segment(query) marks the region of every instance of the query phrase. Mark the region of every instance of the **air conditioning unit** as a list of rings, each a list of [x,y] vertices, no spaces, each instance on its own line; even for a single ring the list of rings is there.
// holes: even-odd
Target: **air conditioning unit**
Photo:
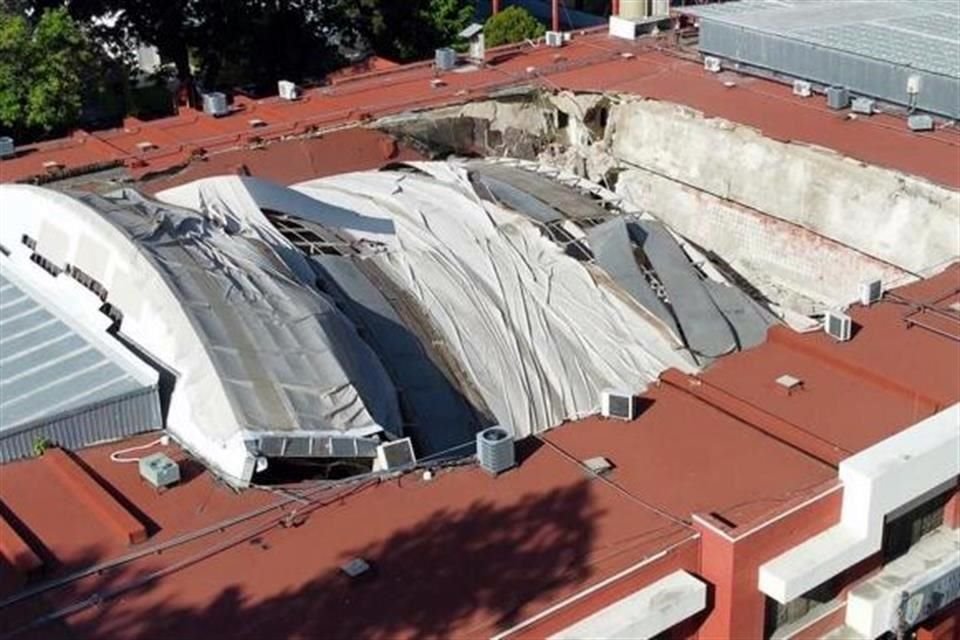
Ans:
[[[564,43],[564,37],[563,33],[555,31],[547,31],[545,34],[545,42],[547,46],[552,47],[562,47]]]
[[[0,137],[0,158],[10,157],[15,155],[15,146],[13,138],[6,136]]]
[[[202,100],[203,106],[203,111],[209,115],[216,117],[226,116],[229,112],[229,108],[225,94],[217,92],[203,94]]]
[[[860,297],[860,301],[863,306],[869,306],[882,299],[884,291],[882,282],[880,279],[861,283],[859,287]]]
[[[850,341],[852,334],[852,321],[850,317],[842,313],[831,311],[825,315],[824,326],[824,331],[836,340],[841,342]]]
[[[284,80],[280,80],[278,83],[278,93],[280,98],[284,100],[293,101],[298,99],[302,96],[299,87],[293,82]]]
[[[849,93],[845,88],[835,86],[826,88],[826,98],[828,107],[835,110],[846,109],[849,105],[850,100]]]
[[[875,111],[875,101],[872,99],[859,97],[852,100],[851,107],[852,111],[855,113],[867,115],[872,115]]]
[[[456,67],[457,59],[456,51],[451,48],[448,47],[444,48],[435,49],[435,66],[442,71],[452,70]]]
[[[139,459],[138,464],[140,476],[155,488],[160,489],[166,488],[175,484],[180,481],[180,472],[178,464],[166,455],[162,453],[156,453]]]
[[[923,114],[919,115],[913,115],[908,117],[908,126],[911,131],[930,131],[934,129],[934,122],[932,117],[928,115]]]
[[[810,82],[802,80],[795,80],[793,83],[793,94],[804,98],[812,96],[812,86]]]
[[[376,466],[377,470],[390,470],[406,468],[415,464],[416,460],[411,440],[410,438],[405,438],[381,444],[377,447]]]
[[[628,421],[633,420],[636,416],[636,404],[634,394],[610,390],[602,392],[601,413],[603,417],[623,420]]]
[[[704,56],[704,69],[709,72],[716,73],[721,72],[722,68],[721,61],[719,58],[712,56]]]
[[[500,426],[495,426],[483,430],[477,434],[477,456],[481,468],[494,475],[501,473],[515,466],[515,453],[513,437],[508,430]]]

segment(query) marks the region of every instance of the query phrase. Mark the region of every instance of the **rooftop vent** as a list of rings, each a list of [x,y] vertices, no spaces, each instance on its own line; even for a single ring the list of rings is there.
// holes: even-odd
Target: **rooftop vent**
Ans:
[[[824,331],[836,340],[840,342],[850,341],[852,334],[852,321],[850,317],[842,313],[831,311],[826,313],[824,324]]]
[[[604,475],[613,470],[614,466],[606,457],[595,457],[583,461],[583,465],[593,474],[600,476]]]
[[[291,101],[299,99],[301,96],[300,90],[295,83],[285,80],[280,80],[278,83],[278,94],[281,99]]]
[[[793,392],[803,389],[803,381],[800,379],[790,375],[784,374],[777,378],[775,382],[788,395],[792,395]]]
[[[264,127],[268,124],[263,120],[258,118],[254,118],[249,120],[248,119],[248,123],[251,128],[259,128]]]
[[[439,70],[446,71],[455,68],[457,61],[457,56],[456,51],[448,47],[436,49],[435,54],[435,65]]]
[[[500,426],[494,426],[477,433],[477,455],[481,468],[494,475],[501,473],[515,466],[515,454],[513,437],[506,429]]]
[[[203,111],[209,115],[216,117],[222,117],[229,113],[226,96],[221,92],[212,92],[203,94]]]
[[[142,141],[135,144],[138,150],[138,151],[142,153],[150,151],[157,148],[157,145],[149,141]]]
[[[405,438],[381,444],[377,447],[376,468],[379,470],[393,470],[412,466],[416,461],[412,443],[410,438]]]
[[[15,155],[15,146],[13,138],[6,136],[0,137],[0,158],[6,158]]]
[[[835,110],[845,109],[849,106],[850,98],[849,93],[845,88],[835,86],[826,88],[826,98],[828,107]]]
[[[869,306],[882,299],[884,291],[882,282],[880,279],[861,283],[859,287],[859,293],[860,301],[863,306]]]
[[[806,98],[812,96],[812,86],[810,82],[802,80],[795,80],[793,83],[793,94],[797,96]]]
[[[177,463],[163,453],[156,453],[139,459],[138,464],[140,476],[156,489],[165,489],[179,482],[180,480],[180,471]]]
[[[633,420],[636,416],[636,404],[634,396],[628,393],[607,390],[602,392],[601,413],[603,417],[612,418],[628,421]]]
[[[720,73],[722,69],[721,61],[719,58],[712,56],[704,56],[704,70],[714,73]]]
[[[545,34],[545,42],[548,47],[562,47],[564,43],[564,35],[562,32],[554,31],[547,31]]]
[[[54,160],[43,162],[42,167],[48,172],[54,172],[59,171],[65,167],[61,162]]]
[[[340,568],[343,573],[350,578],[358,578],[370,571],[371,567],[369,563],[362,558],[357,557],[350,560],[341,566]]]

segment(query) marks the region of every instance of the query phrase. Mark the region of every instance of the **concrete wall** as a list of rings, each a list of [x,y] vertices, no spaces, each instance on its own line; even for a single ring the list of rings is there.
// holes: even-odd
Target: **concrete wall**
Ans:
[[[628,101],[612,110],[610,124],[614,128],[611,151],[619,160],[667,176],[714,195],[737,202],[805,228],[910,271],[922,273],[960,256],[960,193],[897,172],[866,165],[827,150],[774,141],[749,128],[718,119],[709,119],[690,109],[656,101]]]

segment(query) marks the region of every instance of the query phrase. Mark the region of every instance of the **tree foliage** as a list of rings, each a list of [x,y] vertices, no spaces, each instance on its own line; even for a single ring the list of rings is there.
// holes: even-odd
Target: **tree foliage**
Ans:
[[[545,34],[545,26],[537,20],[527,11],[519,6],[511,6],[490,17],[484,27],[485,46],[492,47],[519,42],[529,39],[537,39]]]
[[[90,43],[82,30],[63,8],[44,10],[34,24],[24,14],[0,11],[0,125],[19,133],[32,129],[47,133],[71,126],[81,111],[85,71],[92,58]]]
[[[471,22],[475,11],[473,3],[465,0],[337,0],[331,4],[334,17],[333,22],[346,41],[353,39],[367,44],[378,54],[397,61],[408,61],[432,56],[434,49],[453,44],[459,32]]]

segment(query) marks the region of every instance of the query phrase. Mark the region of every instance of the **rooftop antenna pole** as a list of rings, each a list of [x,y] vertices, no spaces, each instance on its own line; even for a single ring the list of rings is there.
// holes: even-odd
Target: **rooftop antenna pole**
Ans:
[[[500,0],[491,0],[491,11],[492,15],[495,15],[499,13],[500,7]]]
[[[620,8],[620,0],[611,0],[611,16],[619,16]]]
[[[559,0],[552,0],[552,30],[556,32],[560,31],[559,20]]]

